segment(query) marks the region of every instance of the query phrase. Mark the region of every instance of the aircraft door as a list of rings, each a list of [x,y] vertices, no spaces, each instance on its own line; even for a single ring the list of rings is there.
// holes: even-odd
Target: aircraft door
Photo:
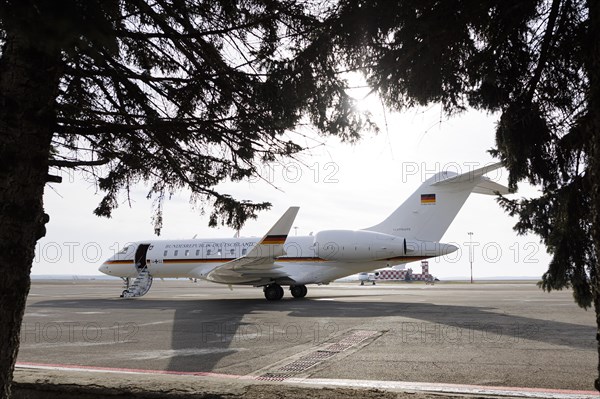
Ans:
[[[135,257],[135,265],[137,270],[139,271],[143,269],[143,268],[147,266],[147,253],[150,246],[150,244],[140,244],[136,250]]]

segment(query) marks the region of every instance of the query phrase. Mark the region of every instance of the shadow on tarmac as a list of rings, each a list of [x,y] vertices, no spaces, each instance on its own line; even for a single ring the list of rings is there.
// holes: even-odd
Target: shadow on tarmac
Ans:
[[[237,334],[245,334],[251,340],[253,334],[265,334],[256,325],[242,321],[245,316],[252,314],[256,317],[268,312],[285,312],[287,320],[306,318],[328,320],[339,318],[358,318],[362,319],[400,316],[409,320],[398,323],[398,329],[416,339],[436,339],[426,335],[447,334],[452,338],[459,329],[485,335],[492,344],[496,338],[503,335],[520,341],[529,340],[587,350],[594,347],[596,331],[594,327],[555,321],[551,321],[494,312],[494,308],[417,303],[358,301],[340,301],[340,296],[323,298],[314,297],[297,300],[289,298],[276,302],[268,302],[263,299],[221,299],[177,300],[144,298],[135,300],[105,299],[73,299],[41,301],[28,306],[32,308],[56,308],[74,311],[81,309],[124,310],[143,313],[146,320],[154,319],[148,312],[174,310],[173,327],[164,336],[172,336],[170,348],[174,353],[166,370],[179,371],[212,371],[222,358],[241,349],[230,345]]]

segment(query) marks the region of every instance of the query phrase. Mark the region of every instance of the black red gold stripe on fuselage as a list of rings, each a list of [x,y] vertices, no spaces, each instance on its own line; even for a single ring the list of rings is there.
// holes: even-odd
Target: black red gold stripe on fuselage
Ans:
[[[237,258],[215,258],[209,259],[191,258],[189,259],[183,258],[181,259],[163,259],[161,263],[166,264],[175,264],[196,263],[200,264],[215,263],[226,263]],[[275,262],[326,262],[328,260],[317,257],[280,257],[275,260]],[[397,261],[405,263],[431,258],[427,256],[416,256],[412,257],[406,256],[401,256],[397,257],[373,260],[374,261]],[[114,260],[112,261],[107,261],[108,264],[133,264],[133,260]],[[156,263],[150,260],[146,260],[148,264]]]

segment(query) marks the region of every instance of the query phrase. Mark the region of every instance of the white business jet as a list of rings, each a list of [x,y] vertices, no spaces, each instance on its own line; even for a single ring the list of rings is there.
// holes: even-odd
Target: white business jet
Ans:
[[[381,223],[362,230],[325,230],[309,236],[288,236],[299,209],[291,206],[262,238],[241,238],[140,241],[127,246],[102,264],[99,269],[102,273],[123,278],[127,285],[121,297],[140,297],[149,291],[153,278],[181,278],[200,279],[228,285],[248,285],[262,287],[267,300],[280,300],[284,294],[283,286],[289,286],[293,298],[306,297],[308,284],[325,284],[345,276],[448,254],[458,250],[456,246],[439,242],[471,192],[491,195],[509,193],[507,188],[483,176],[487,172],[500,168],[502,164],[498,163],[459,175],[452,172],[441,172],[428,179],[399,207]]]

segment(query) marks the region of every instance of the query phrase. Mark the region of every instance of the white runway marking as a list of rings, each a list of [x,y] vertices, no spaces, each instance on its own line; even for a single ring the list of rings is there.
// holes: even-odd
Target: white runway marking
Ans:
[[[226,348],[204,348],[200,349],[196,348],[191,348],[187,349],[181,349],[159,350],[154,351],[132,352],[130,356],[140,360],[168,359],[176,357],[197,356],[219,353],[232,353],[240,351],[244,349]]]
[[[305,378],[289,378],[282,384],[293,385],[309,385],[319,387],[339,387],[365,389],[378,389],[392,391],[410,391],[431,392],[451,394],[482,395],[507,396],[523,398],[577,399],[598,399],[599,395],[597,391],[567,390],[561,389],[487,386],[420,382],[392,381],[333,379]],[[152,370],[83,366],[56,364],[28,363],[24,362],[15,364],[17,368],[30,369],[39,369],[65,371],[73,371],[102,372],[120,374],[147,374],[184,375],[208,378],[213,377],[246,380],[256,380],[259,376],[222,374],[209,372],[184,372],[161,370]]]
[[[79,312],[73,312],[76,314],[86,314],[90,315],[97,314],[105,314],[109,312],[95,311],[81,311]]]
[[[598,399],[600,393],[593,391],[567,390],[541,388],[509,387],[482,386],[474,385],[448,384],[421,382],[387,381],[363,380],[329,379],[308,378],[304,379],[290,378],[285,381],[286,383],[318,386],[323,387],[364,388],[399,391],[410,391],[433,392],[451,394],[484,395],[507,396],[525,398],[579,399]]]

